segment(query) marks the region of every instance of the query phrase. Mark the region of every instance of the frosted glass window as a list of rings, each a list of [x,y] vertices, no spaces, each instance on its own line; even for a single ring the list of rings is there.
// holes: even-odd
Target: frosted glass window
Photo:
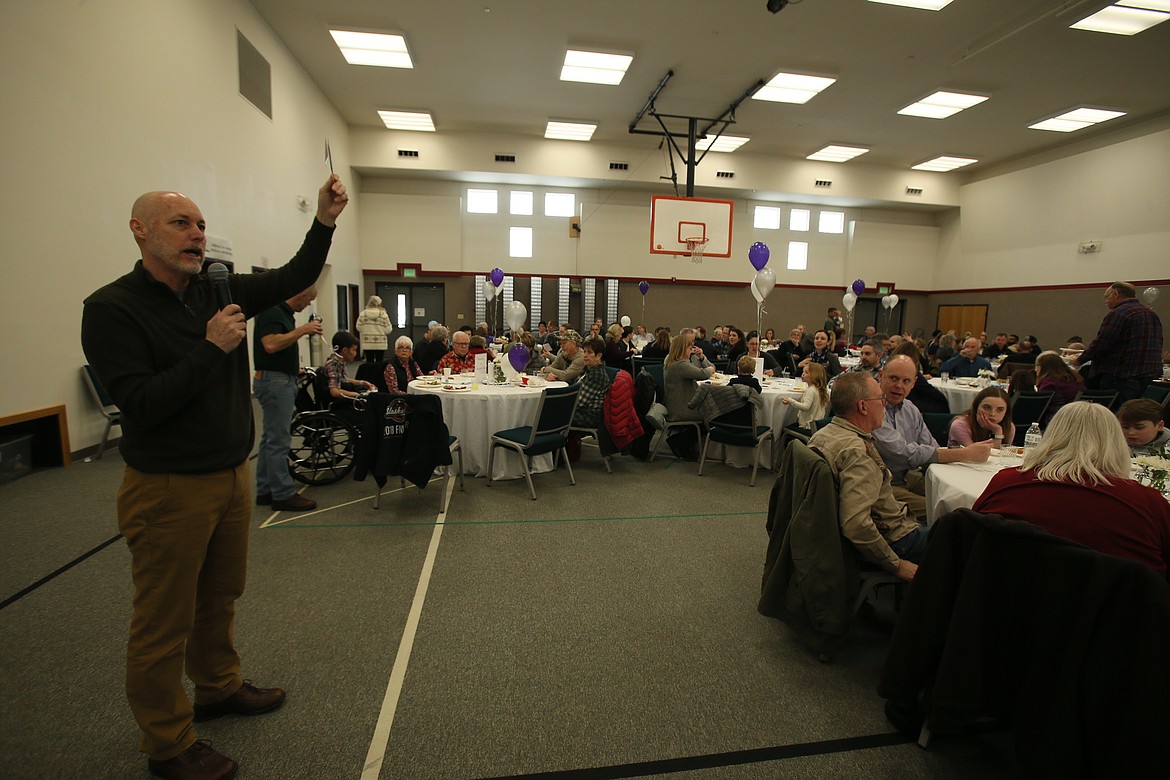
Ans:
[[[808,242],[788,242],[787,268],[790,270],[807,270]]]
[[[531,258],[533,255],[533,229],[529,227],[514,227],[509,228],[509,256],[515,258]]]
[[[498,193],[496,190],[470,189],[467,192],[467,213],[496,214],[498,211]]]
[[[779,230],[781,222],[781,209],[774,207],[756,206],[754,210],[754,227],[760,229]]]
[[[542,277],[533,276],[530,281],[529,323],[538,322],[542,319]]]
[[[546,193],[544,210],[545,216],[554,217],[567,217],[575,215],[575,195],[572,193]]]
[[[829,211],[821,211],[819,214],[819,223],[818,228],[819,232],[824,233],[840,234],[843,233],[845,216],[843,212]]]
[[[811,212],[807,209],[794,209],[790,209],[789,229],[793,231],[808,231],[810,228],[810,216]]]
[[[529,191],[512,191],[510,194],[510,214],[515,215],[533,215],[533,193]]]
[[[406,329],[407,325],[406,298],[406,294],[398,294],[396,302],[397,323],[397,327],[400,331]]]

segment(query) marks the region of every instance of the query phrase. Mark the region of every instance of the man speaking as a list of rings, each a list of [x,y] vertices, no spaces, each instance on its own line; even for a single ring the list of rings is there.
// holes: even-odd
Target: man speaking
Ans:
[[[246,336],[246,320],[311,286],[324,268],[336,219],[347,204],[346,188],[333,174],[319,191],[316,217],[295,257],[285,266],[263,274],[230,276],[219,296],[202,269],[206,239],[204,218],[196,204],[178,192],[147,192],[134,202],[129,225],[142,256],[131,272],[93,293],[85,302],[81,336],[85,355],[123,414],[123,436],[119,449],[127,465],[117,499],[119,528],[130,549],[134,595],[127,654],[126,685],[130,708],[142,731],[140,745],[152,773],[163,778],[225,778],[234,775],[237,764],[198,739],[192,722],[227,715],[257,715],[280,707],[286,695],[282,689],[259,689],[242,679],[233,628],[235,602],[244,589],[252,491],[247,461],[253,438],[247,349],[239,349]],[[187,698],[182,679],[184,668],[195,686],[195,704]]]

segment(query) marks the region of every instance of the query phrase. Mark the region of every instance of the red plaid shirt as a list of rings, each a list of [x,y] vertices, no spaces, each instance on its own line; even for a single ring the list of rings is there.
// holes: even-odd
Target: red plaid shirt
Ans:
[[[1163,338],[1161,322],[1155,312],[1135,299],[1126,299],[1107,313],[1094,340],[1079,358],[1081,363],[1092,361],[1091,370],[1093,376],[1104,375],[1126,378],[1160,377],[1162,372],[1162,358]]]

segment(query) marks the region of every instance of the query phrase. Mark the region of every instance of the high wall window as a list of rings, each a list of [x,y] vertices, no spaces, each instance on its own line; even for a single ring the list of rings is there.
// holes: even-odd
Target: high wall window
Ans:
[[[807,270],[808,242],[794,242],[788,243],[787,268],[790,270]]]
[[[509,256],[516,258],[531,258],[533,255],[533,229],[530,227],[520,227],[514,226],[509,228]]]
[[[468,189],[467,194],[467,213],[494,214],[498,213],[498,192],[495,190],[477,189]]]
[[[754,210],[754,227],[760,229],[779,230],[781,223],[781,209],[776,207],[756,206]]]
[[[575,215],[575,195],[572,193],[546,193],[545,198],[544,215],[552,217],[567,217]]]
[[[792,208],[789,214],[789,229],[793,231],[809,231],[811,210]]]
[[[509,210],[511,215],[533,215],[533,193],[530,191],[511,191],[509,198]]]
[[[819,232],[824,233],[839,234],[843,233],[845,216],[844,212],[830,211],[826,211],[822,210],[819,214],[819,221],[818,228]]]

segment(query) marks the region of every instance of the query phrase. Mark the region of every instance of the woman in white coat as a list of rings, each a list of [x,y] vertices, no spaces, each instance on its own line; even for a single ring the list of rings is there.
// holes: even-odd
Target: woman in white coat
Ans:
[[[382,299],[374,294],[369,299],[366,307],[357,320],[356,327],[360,335],[361,347],[368,362],[381,362],[388,345],[388,336],[392,330],[391,322],[386,311],[382,306]]]

